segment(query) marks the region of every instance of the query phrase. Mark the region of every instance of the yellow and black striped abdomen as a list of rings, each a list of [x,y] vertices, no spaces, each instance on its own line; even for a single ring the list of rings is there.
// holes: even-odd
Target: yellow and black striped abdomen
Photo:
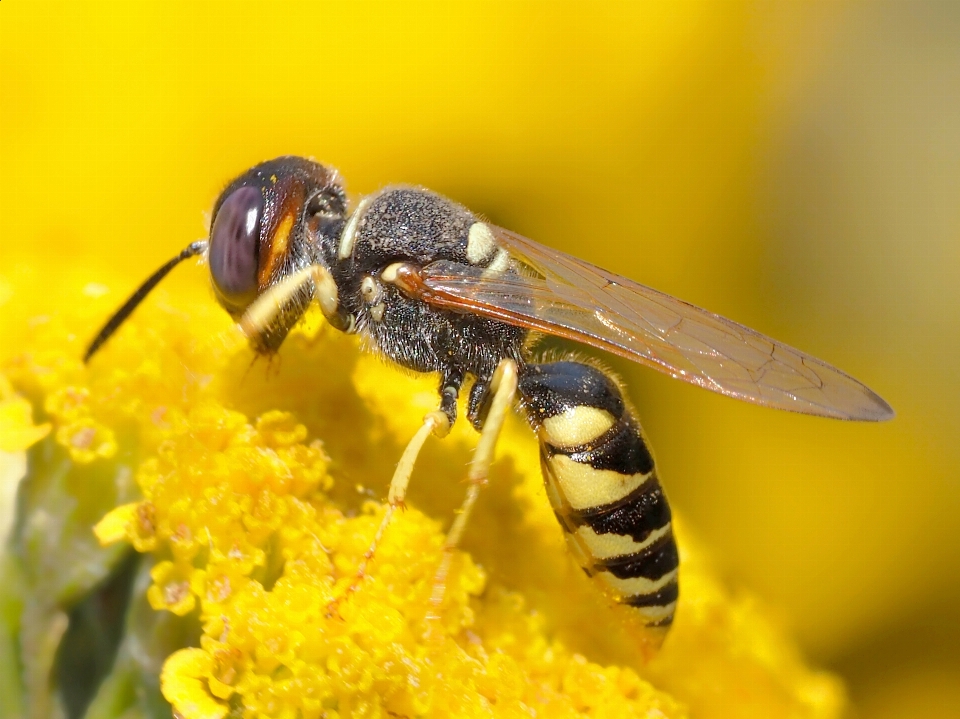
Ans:
[[[618,602],[635,607],[646,626],[665,627],[671,624],[678,596],[678,555],[672,532],[670,511],[639,424],[626,405],[617,384],[602,371],[580,362],[567,361],[524,367],[518,386],[529,420],[540,440],[542,465],[548,496],[576,557],[588,575],[597,579]]]

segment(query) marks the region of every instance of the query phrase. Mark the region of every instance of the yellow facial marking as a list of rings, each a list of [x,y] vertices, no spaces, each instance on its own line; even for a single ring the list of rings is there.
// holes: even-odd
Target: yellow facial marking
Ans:
[[[260,271],[259,278],[261,285],[265,285],[272,275],[276,264],[285,256],[287,249],[289,237],[294,221],[294,214],[291,212],[283,216],[274,233],[272,240],[269,245],[269,253]]]
[[[617,594],[626,597],[644,594],[650,594],[659,590],[677,578],[678,570],[674,570],[655,580],[640,577],[621,579],[608,572],[603,572],[598,574],[599,579]]]
[[[556,455],[550,459],[550,470],[556,481],[558,490],[573,509],[584,510],[616,502],[629,494],[653,477],[653,472],[645,474],[624,475],[611,470],[598,470],[584,464],[577,463],[563,455]]]
[[[470,227],[466,251],[467,260],[472,264],[478,264],[489,257],[497,248],[497,244],[493,235],[489,228],[485,223],[477,222]]]
[[[383,316],[385,310],[385,306],[382,302],[377,304],[370,308],[370,314],[373,319],[377,322],[382,322]]]
[[[360,220],[368,207],[370,199],[365,197],[359,204],[356,209],[351,215],[341,236],[338,251],[338,258],[342,260],[351,256],[356,242],[356,234]]]
[[[569,409],[562,413],[544,420],[541,427],[541,438],[554,446],[562,448],[571,447],[586,444],[595,440],[611,428],[615,421],[612,415],[605,410],[586,406],[578,406]]]
[[[576,534],[593,557],[598,560],[603,560],[626,555],[632,555],[645,549],[670,531],[671,527],[669,522],[667,525],[654,531],[642,542],[636,542],[632,537],[614,534],[597,534],[591,527],[584,525],[579,527]]]

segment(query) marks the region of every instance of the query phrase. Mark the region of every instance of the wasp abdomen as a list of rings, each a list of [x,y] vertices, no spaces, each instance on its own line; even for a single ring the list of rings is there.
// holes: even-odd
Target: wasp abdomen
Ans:
[[[677,569],[678,555],[672,532],[670,510],[656,474],[655,466],[638,422],[626,405],[617,384],[601,370],[579,362],[569,361],[525,366],[518,385],[529,420],[540,438],[542,467],[548,495],[574,553],[588,575],[597,579],[618,602],[637,608],[647,626],[668,626],[672,620],[678,595]]]

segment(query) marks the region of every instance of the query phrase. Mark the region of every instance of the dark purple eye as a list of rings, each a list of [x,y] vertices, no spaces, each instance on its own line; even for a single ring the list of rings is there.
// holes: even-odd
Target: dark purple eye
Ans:
[[[244,310],[256,297],[258,286],[257,278],[260,228],[263,211],[262,195],[258,188],[247,186],[233,191],[221,205],[215,219],[210,237],[209,263],[215,289],[221,300],[230,309]]]

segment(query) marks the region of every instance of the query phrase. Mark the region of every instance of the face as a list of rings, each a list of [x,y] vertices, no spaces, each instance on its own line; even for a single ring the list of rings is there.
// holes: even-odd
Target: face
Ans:
[[[258,295],[289,274],[312,262],[315,254],[308,245],[307,224],[313,229],[311,237],[323,236],[324,225],[330,227],[343,220],[346,212],[346,197],[337,175],[318,164],[301,158],[282,157],[256,166],[230,183],[216,203],[209,241],[209,263],[214,290],[221,305],[234,317],[239,317]]]

